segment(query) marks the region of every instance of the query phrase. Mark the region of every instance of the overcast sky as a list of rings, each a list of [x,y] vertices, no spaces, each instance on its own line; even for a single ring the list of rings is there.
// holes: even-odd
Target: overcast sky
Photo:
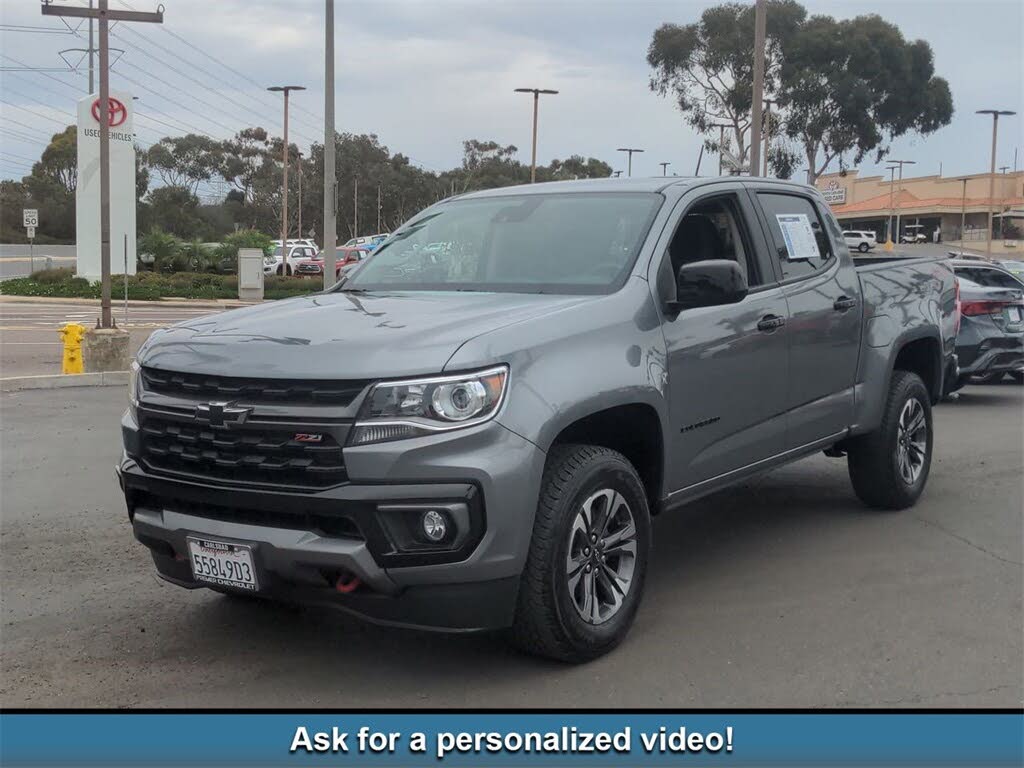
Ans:
[[[531,97],[511,92],[516,87],[550,87],[562,93],[541,100],[539,162],[581,153],[626,168],[615,148],[629,145],[647,150],[634,158],[634,175],[660,175],[659,161],[671,161],[669,172],[693,175],[701,142],[668,101],[649,91],[645,55],[653,30],[663,22],[689,23],[711,2],[629,0],[466,1],[446,0],[337,0],[337,129],[378,134],[382,143],[434,171],[458,165],[464,138],[490,139],[519,146],[521,159],[529,162]],[[114,30],[111,44],[126,49],[112,76],[112,86],[138,95],[136,131],[146,144],[172,132],[157,121],[197,128],[219,139],[253,123],[280,132],[280,99],[261,90],[268,84],[300,84],[310,90],[294,96],[292,137],[303,148],[323,135],[323,0],[165,0],[165,25],[122,25]],[[918,161],[914,172],[951,175],[988,170],[991,120],[974,114],[975,109],[996,107],[1024,112],[1022,42],[1024,35],[1024,5],[1017,0],[890,0],[871,2],[806,0],[809,11],[844,18],[877,11],[900,27],[906,37],[926,39],[934,49],[937,72],[951,83],[956,112],[951,125],[926,138],[910,135],[895,142],[895,156]],[[86,77],[70,73],[3,72],[0,82],[0,178],[21,178],[48,138],[74,112],[75,90],[86,91]],[[2,66],[62,67],[59,50],[86,47],[85,25],[73,36],[57,19],[41,17],[38,0],[0,0]],[[1002,122],[997,165],[1014,165],[1014,148],[1020,148],[1019,168],[1024,166],[1021,116]],[[156,1],[128,0],[136,10],[153,10]],[[702,173],[712,172],[718,164],[714,157],[704,159]],[[879,171],[869,160],[861,170]]]

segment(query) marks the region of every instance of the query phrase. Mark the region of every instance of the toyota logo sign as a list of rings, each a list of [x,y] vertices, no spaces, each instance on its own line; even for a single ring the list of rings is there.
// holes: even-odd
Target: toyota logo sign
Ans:
[[[112,97],[108,97],[109,127],[116,127],[124,123],[127,119],[128,114],[126,106],[119,100]],[[100,122],[101,107],[100,106],[100,99],[96,99],[93,103],[91,109],[91,113],[95,121]]]

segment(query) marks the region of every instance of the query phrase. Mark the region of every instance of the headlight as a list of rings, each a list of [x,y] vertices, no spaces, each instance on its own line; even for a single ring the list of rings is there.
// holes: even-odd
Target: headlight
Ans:
[[[350,439],[350,445],[362,445],[425,435],[479,424],[492,418],[498,410],[503,400],[508,378],[508,366],[502,366],[475,373],[383,383],[374,386],[363,405]]]
[[[134,416],[136,410],[138,405],[138,381],[140,374],[140,367],[136,360],[133,359],[130,364],[129,369],[128,390],[129,408]]]

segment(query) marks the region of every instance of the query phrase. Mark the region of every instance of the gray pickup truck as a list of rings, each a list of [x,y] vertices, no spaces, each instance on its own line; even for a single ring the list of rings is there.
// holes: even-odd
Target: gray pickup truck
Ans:
[[[847,457],[854,492],[869,506],[896,510],[916,503],[928,476],[933,443],[931,409],[955,369],[956,291],[951,269],[939,258],[870,259],[855,267],[836,221],[813,188],[771,179],[597,179],[498,189],[451,198],[419,213],[333,290],[195,319],[154,333],[138,354],[123,425],[124,453],[118,471],[135,537],[149,548],[161,578],[183,587],[336,606],[380,622],[447,630],[508,628],[514,642],[528,651],[575,662],[612,649],[626,635],[640,604],[654,534],[651,519],[699,497],[815,452]]]

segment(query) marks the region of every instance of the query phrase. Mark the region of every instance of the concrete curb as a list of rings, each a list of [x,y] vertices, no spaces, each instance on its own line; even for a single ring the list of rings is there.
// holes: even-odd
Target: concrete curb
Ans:
[[[12,392],[39,389],[52,389],[82,387],[109,386],[126,386],[128,382],[129,371],[112,371],[66,375],[41,375],[0,378],[0,392]]]
[[[257,301],[185,299],[141,300],[129,300],[128,307],[183,307],[221,309],[245,307],[261,303]],[[98,307],[101,303],[99,299],[54,297],[21,296],[0,294],[0,303],[21,303],[94,305]],[[123,301],[115,298],[113,302],[114,308],[125,305]]]

